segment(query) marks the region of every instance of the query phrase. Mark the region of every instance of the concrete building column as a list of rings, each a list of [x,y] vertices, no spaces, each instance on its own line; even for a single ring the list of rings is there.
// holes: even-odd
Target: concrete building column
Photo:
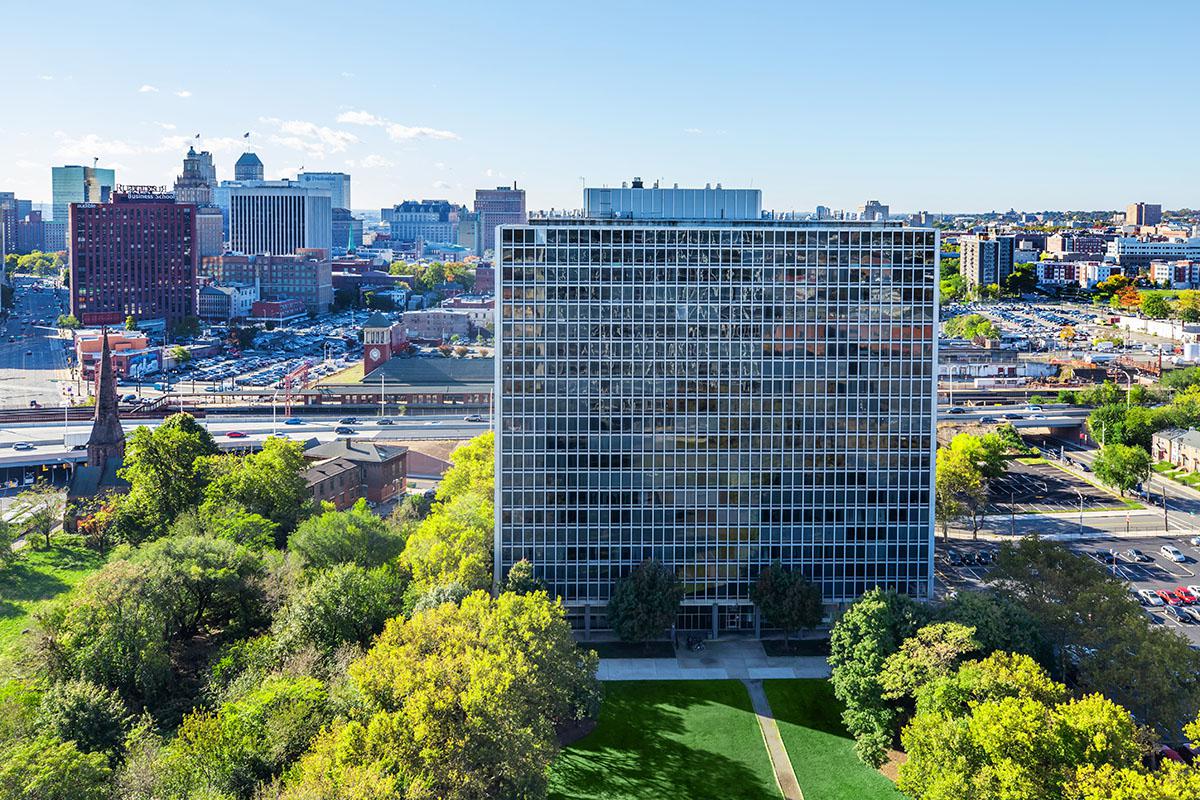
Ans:
[[[755,639],[761,639],[761,615],[757,606],[754,606],[753,614],[754,616],[754,623]]]
[[[711,635],[713,639],[717,639],[718,633],[719,607],[717,603],[713,603],[711,611]]]

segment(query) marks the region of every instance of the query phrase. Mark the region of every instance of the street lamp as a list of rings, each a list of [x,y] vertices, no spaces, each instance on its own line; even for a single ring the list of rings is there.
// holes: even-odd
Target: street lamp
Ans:
[[[1079,534],[1081,538],[1083,536],[1084,522],[1084,501],[1083,496],[1080,490],[1076,488],[1074,488],[1075,493],[1079,496],[1080,506],[1079,529]]]

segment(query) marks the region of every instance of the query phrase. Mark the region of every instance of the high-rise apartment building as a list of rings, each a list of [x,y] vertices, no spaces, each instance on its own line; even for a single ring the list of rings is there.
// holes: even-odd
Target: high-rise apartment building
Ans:
[[[461,207],[444,200],[413,200],[403,202],[390,208],[381,209],[381,220],[388,223],[392,242],[423,240],[429,242],[457,244]]]
[[[330,194],[331,200],[331,208],[351,210],[351,176],[345,173],[335,172],[302,172],[297,175],[297,180],[300,185],[307,188],[324,190]]]
[[[230,247],[232,251],[250,254],[289,254],[299,249],[319,248],[330,254],[332,242],[332,208],[328,190],[306,188],[293,181],[249,181],[229,188]]]
[[[252,152],[244,152],[235,163],[234,179],[237,181],[260,181],[264,179],[264,168],[263,164],[257,155]]]
[[[131,316],[141,322],[161,320],[171,324],[193,314],[197,263],[195,205],[175,203],[171,195],[153,192],[149,187],[131,187],[129,192],[114,192],[109,203],[72,203],[69,208],[71,313],[85,325],[116,325]]]
[[[580,629],[600,627],[613,582],[650,557],[672,568],[687,588],[680,624],[687,629],[749,629],[757,625],[748,591],[760,570],[777,559],[820,585],[827,604],[848,603],[876,585],[926,597],[931,590],[938,238],[936,232],[893,223],[798,220],[761,214],[757,197],[699,198],[707,217],[548,217],[500,227],[498,305],[495,574],[498,581],[517,560],[528,559]],[[643,209],[687,207],[687,190],[650,188],[635,200]]]
[[[999,285],[1012,273],[1014,266],[1014,237],[1001,235],[995,236],[964,236],[959,239],[960,253],[960,271],[968,287]]]
[[[1137,202],[1128,205],[1125,214],[1125,221],[1126,225],[1147,226],[1154,226],[1160,224],[1162,219],[1162,206],[1158,204],[1150,204]]]
[[[495,227],[504,224],[523,224],[527,219],[525,191],[517,188],[515,182],[512,187],[498,187],[494,189],[476,189],[474,211],[478,214],[481,235],[480,252],[495,250]]]
[[[55,221],[66,222],[69,218],[69,206],[73,203],[108,203],[115,184],[115,170],[109,169],[69,165],[52,168],[52,214]]]

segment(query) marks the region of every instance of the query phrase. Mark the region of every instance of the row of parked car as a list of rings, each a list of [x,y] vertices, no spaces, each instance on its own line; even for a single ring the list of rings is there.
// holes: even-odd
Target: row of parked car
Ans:
[[[973,550],[959,550],[951,547],[945,553],[946,564],[953,567],[978,565],[985,566],[992,564],[995,558],[995,552],[990,548],[982,548],[977,552]]]

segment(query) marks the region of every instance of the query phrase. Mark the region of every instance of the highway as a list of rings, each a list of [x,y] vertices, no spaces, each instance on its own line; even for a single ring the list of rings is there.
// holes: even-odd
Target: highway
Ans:
[[[273,435],[304,442],[314,439],[324,443],[339,438],[370,440],[469,439],[489,429],[489,422],[466,422],[461,415],[431,415],[411,418],[395,417],[391,425],[378,425],[376,418],[360,417],[361,424],[349,425],[354,434],[339,435],[334,430],[341,425],[334,418],[303,420],[302,424],[288,425],[280,415],[273,424],[272,419],[258,415],[251,417],[222,417],[211,420],[199,419],[222,449],[235,450],[260,447],[265,439]],[[83,462],[87,452],[63,446],[65,432],[82,439],[92,428],[89,422],[51,425],[39,423],[7,424],[0,432],[0,467],[33,466],[50,463]],[[161,420],[123,422],[127,436],[138,426],[157,427]],[[32,444],[33,450],[14,450],[12,446],[18,443]],[[246,437],[229,437],[230,432],[244,433]]]

